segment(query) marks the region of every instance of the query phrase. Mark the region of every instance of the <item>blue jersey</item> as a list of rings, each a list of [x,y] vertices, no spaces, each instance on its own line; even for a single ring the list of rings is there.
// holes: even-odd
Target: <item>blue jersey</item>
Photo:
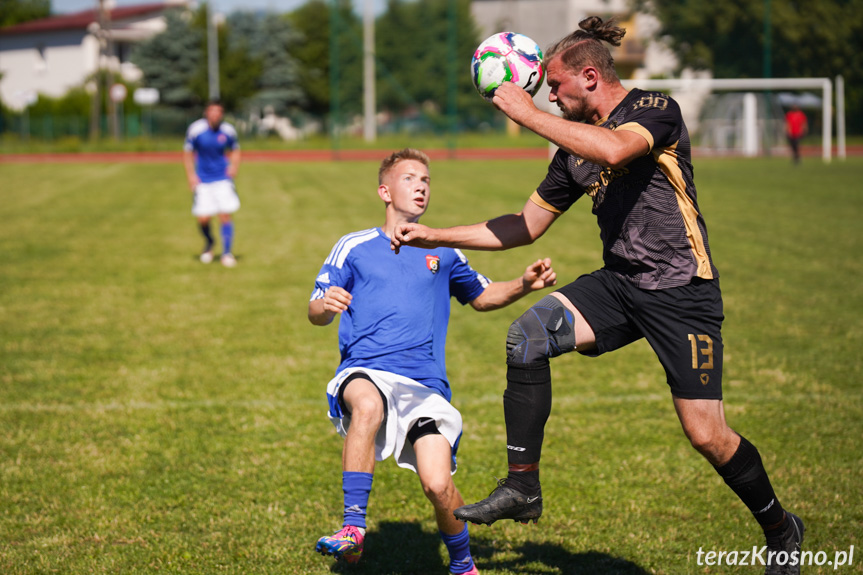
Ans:
[[[452,295],[463,305],[478,297],[491,282],[472,269],[461,251],[450,248],[428,250],[406,246],[397,255],[390,249],[390,240],[379,227],[345,235],[337,242],[320,270],[311,299],[322,299],[329,286],[341,287],[352,294],[352,301],[347,310],[341,314],[339,325],[339,341],[341,361],[336,373],[350,367],[363,367],[396,373],[410,378],[438,391],[448,400],[452,397],[446,375],[445,346]]]
[[[208,183],[228,179],[227,170],[228,162],[225,156],[226,151],[239,148],[237,133],[232,125],[222,122],[216,130],[211,129],[206,119],[201,118],[190,125],[187,131],[184,147],[185,151],[193,151],[197,154],[195,167],[198,178],[203,183]]]

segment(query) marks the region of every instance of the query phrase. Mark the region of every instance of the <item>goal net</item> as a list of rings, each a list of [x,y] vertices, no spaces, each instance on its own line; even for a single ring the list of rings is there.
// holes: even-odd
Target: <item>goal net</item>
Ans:
[[[820,140],[822,158],[829,163],[832,154],[833,84],[829,78],[788,78],[724,79],[694,77],[677,79],[642,79],[621,81],[627,89],[636,88],[661,91],[673,96],[679,103],[690,134],[694,149],[701,153],[751,156],[789,153],[785,134],[784,114],[792,103],[800,106],[810,118],[810,134]],[[837,78],[837,112],[842,111],[841,78]],[[844,158],[844,133],[840,131],[839,155]],[[844,117],[837,113],[837,126],[844,131]]]

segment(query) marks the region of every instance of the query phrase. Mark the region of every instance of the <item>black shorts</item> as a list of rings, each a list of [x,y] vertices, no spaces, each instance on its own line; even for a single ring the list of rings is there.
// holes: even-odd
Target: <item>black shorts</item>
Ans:
[[[657,355],[666,373],[668,383],[674,396],[685,399],[721,399],[723,348],[721,325],[724,318],[719,279],[707,280],[696,278],[688,285],[660,290],[646,290],[638,288],[612,272],[603,269],[581,277],[558,291],[572,302],[592,328],[596,338],[596,348],[583,354],[597,356],[623,347],[644,337]]]

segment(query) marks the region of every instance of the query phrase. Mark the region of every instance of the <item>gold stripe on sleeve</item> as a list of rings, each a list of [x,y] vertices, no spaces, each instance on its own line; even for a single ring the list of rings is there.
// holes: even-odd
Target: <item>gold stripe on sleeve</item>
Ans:
[[[652,135],[649,131],[639,124],[632,122],[620,125],[616,129],[616,131],[624,130],[636,133],[640,135],[646,139],[649,145],[649,151],[653,149],[654,143],[654,139]]]
[[[686,193],[686,184],[677,160],[676,147],[679,142],[675,142],[671,147],[652,151],[657,163],[674,189],[677,202],[683,218],[686,231],[687,238],[697,266],[697,276],[704,279],[713,279],[712,270],[703,237],[697,223],[698,212],[692,200]]]
[[[537,191],[534,191],[529,200],[538,206],[543,209],[557,214],[561,214],[562,212],[541,198]]]

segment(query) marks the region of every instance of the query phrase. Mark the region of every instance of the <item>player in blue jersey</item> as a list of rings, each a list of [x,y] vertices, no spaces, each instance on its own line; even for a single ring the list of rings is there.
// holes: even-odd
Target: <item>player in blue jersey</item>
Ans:
[[[211,101],[205,106],[204,117],[193,122],[187,130],[184,147],[184,165],[189,186],[194,195],[192,213],[196,218],[206,244],[200,256],[200,262],[209,263],[213,260],[214,241],[210,227],[211,218],[217,216],[220,222],[223,248],[220,262],[227,267],[234,267],[237,263],[232,251],[234,228],[232,216],[241,206],[234,184],[240,162],[240,149],[235,128],[224,121],[224,107],[217,101]]]
[[[643,338],[651,345],[666,373],[674,406],[686,436],[754,515],[766,535],[767,574],[798,573],[804,522],[781,506],[756,448],[727,425],[722,401],[723,311],[718,273],[712,261],[705,222],[697,203],[689,137],[678,103],[663,93],[625,89],[618,78],[609,49],[603,42],[618,46],[626,30],[593,16],[580,22],[580,28],[547,50],[545,60],[551,101],[559,105],[563,118],[539,110],[526,92],[513,83],[502,84],[492,102],[511,119],[559,146],[545,177],[520,212],[472,225],[436,230],[415,223],[405,224],[393,231],[393,248],[445,246],[491,250],[531,244],[581,197],[590,201],[600,227],[604,268],[582,276],[543,299],[512,324],[507,335],[507,386],[504,396],[509,472],[488,498],[455,511],[461,520],[489,524],[501,519],[537,520],[542,512],[539,466],[544,429],[551,407],[550,358],[572,351],[595,357]]]
[[[385,205],[385,225],[344,236],[336,243],[318,274],[307,312],[311,323],[324,327],[340,314],[339,329],[340,364],[327,387],[330,420],[345,439],[342,457],[344,505],[343,527],[333,535],[319,538],[315,550],[354,564],[362,553],[366,524],[366,511],[376,462],[393,455],[398,465],[417,472],[423,491],[433,505],[440,534],[450,554],[450,573],[478,573],[470,554],[467,526],[454,518],[452,511],[464,503],[452,480],[463,423],[460,414],[452,405],[444,357],[451,296],[481,312],[501,308],[536,290],[556,284],[556,277],[548,258],[530,264],[522,276],[508,282],[492,282],[472,269],[461,252],[446,247],[433,250],[406,248],[398,257],[390,249],[390,237],[396,225],[417,221],[428,209],[430,194],[429,161],[423,152],[408,148],[388,156],[380,165],[378,194]]]

